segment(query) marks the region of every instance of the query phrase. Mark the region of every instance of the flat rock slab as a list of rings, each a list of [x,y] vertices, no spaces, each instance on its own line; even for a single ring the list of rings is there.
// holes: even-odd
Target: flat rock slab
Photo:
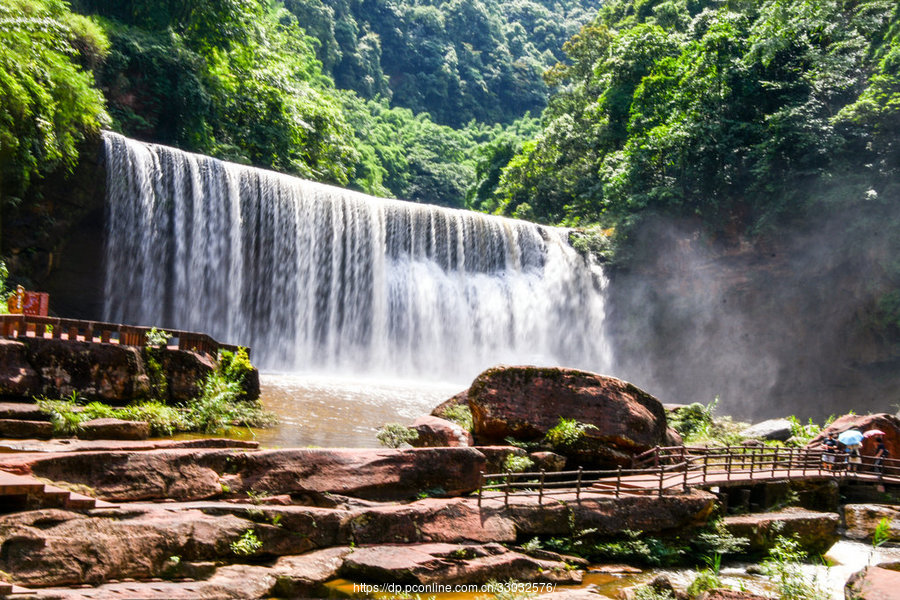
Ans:
[[[805,551],[815,554],[823,554],[839,539],[838,528],[841,522],[840,516],[836,513],[811,511],[799,508],[789,508],[778,512],[728,516],[723,519],[724,525],[731,534],[750,539],[750,544],[746,551],[753,553],[764,552],[773,546],[778,536],[796,537]]]
[[[374,500],[413,499],[422,493],[460,495],[474,491],[480,484],[480,473],[485,467],[485,456],[473,448],[428,448],[401,450],[383,449],[298,449],[243,452],[220,450],[175,448],[140,452],[92,452],[0,457],[0,467],[18,473],[30,473],[47,479],[90,486],[99,498],[110,501],[171,500],[201,500],[229,494],[243,495],[250,491],[277,494],[331,493]]]
[[[89,440],[145,440],[149,438],[151,432],[149,423],[142,421],[125,420],[113,418],[99,418],[82,422],[78,434],[78,438]]]
[[[31,438],[48,439],[54,435],[52,423],[42,420],[0,419],[0,437],[6,438],[25,439]]]
[[[41,411],[37,404],[24,402],[0,402],[0,419],[15,419],[19,420],[50,421],[49,415]]]
[[[114,598],[137,600],[253,600],[271,597],[272,589],[276,581],[276,574],[271,568],[249,565],[231,565],[219,568],[210,579],[203,581],[180,582],[160,581],[144,581],[122,582],[104,584],[94,587],[78,588],[49,588],[32,591],[29,595],[21,596],[21,600],[107,600]],[[10,596],[13,600],[18,597]]]
[[[18,452],[52,453],[67,452],[106,451],[143,451],[164,449],[219,448],[257,449],[260,442],[217,438],[208,438],[177,440],[168,439],[150,440],[85,440],[73,438],[47,440],[25,439],[18,441],[0,441],[0,449],[6,449]]]
[[[561,561],[538,559],[510,550],[500,544],[493,543],[484,545],[434,544],[407,545],[382,545],[361,547],[345,557],[340,572],[344,578],[390,583],[403,583],[426,584],[432,583],[453,584],[482,583],[489,580],[505,581],[511,579],[530,582],[581,583],[583,572]]]

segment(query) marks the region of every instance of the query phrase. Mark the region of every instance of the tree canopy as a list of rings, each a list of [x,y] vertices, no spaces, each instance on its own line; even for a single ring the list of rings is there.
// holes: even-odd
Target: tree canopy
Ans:
[[[650,213],[698,218],[713,230],[753,232],[803,213],[812,203],[833,198],[855,199],[896,192],[898,83],[898,8],[892,0],[767,0],[759,3],[716,0],[616,0],[606,4],[595,19],[564,45],[569,61],[559,63],[545,75],[549,84],[561,86],[543,115],[542,132],[507,163],[497,187],[480,195],[480,206],[513,215],[523,204],[543,222],[625,224]]]

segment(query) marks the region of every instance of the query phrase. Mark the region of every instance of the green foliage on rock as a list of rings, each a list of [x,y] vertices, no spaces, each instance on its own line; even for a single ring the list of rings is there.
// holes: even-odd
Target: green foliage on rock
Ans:
[[[398,448],[403,445],[415,440],[418,438],[418,431],[398,423],[386,423],[376,432],[376,438],[380,444],[388,448]]]
[[[553,449],[562,450],[573,448],[584,438],[587,430],[597,430],[596,426],[591,424],[581,423],[574,419],[567,419],[563,417],[559,417],[559,422],[553,427],[548,430],[544,438],[543,443]]]
[[[85,69],[106,55],[108,43],[102,31],[89,19],[72,13],[62,0],[5,0],[0,6],[0,204],[20,201],[30,183],[58,169],[71,170],[76,163],[79,143],[86,137],[96,133],[107,120],[103,98],[95,87],[91,73]]]

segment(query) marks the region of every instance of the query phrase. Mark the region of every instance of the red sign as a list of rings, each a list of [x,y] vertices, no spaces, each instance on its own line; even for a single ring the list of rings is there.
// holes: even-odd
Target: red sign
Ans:
[[[49,294],[46,293],[26,291],[24,295],[22,311],[24,315],[35,316],[48,316],[49,312]]]
[[[32,316],[48,316],[49,312],[49,294],[38,292],[26,291],[19,285],[15,293],[8,298],[8,311],[12,314],[22,314]]]

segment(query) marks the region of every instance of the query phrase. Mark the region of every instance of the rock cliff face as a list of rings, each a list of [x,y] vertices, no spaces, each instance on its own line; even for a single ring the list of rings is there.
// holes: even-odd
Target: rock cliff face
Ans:
[[[121,405],[151,396],[151,386],[164,379],[167,399],[171,403],[185,402],[199,395],[199,388],[206,376],[216,368],[215,362],[207,355],[176,349],[152,349],[114,344],[103,344],[39,338],[22,338],[15,340],[0,339],[0,396],[14,400],[30,400],[34,397],[43,396],[57,398],[68,396],[74,392],[87,399]],[[245,382],[248,399],[254,400],[259,397],[258,372],[254,369]]]

